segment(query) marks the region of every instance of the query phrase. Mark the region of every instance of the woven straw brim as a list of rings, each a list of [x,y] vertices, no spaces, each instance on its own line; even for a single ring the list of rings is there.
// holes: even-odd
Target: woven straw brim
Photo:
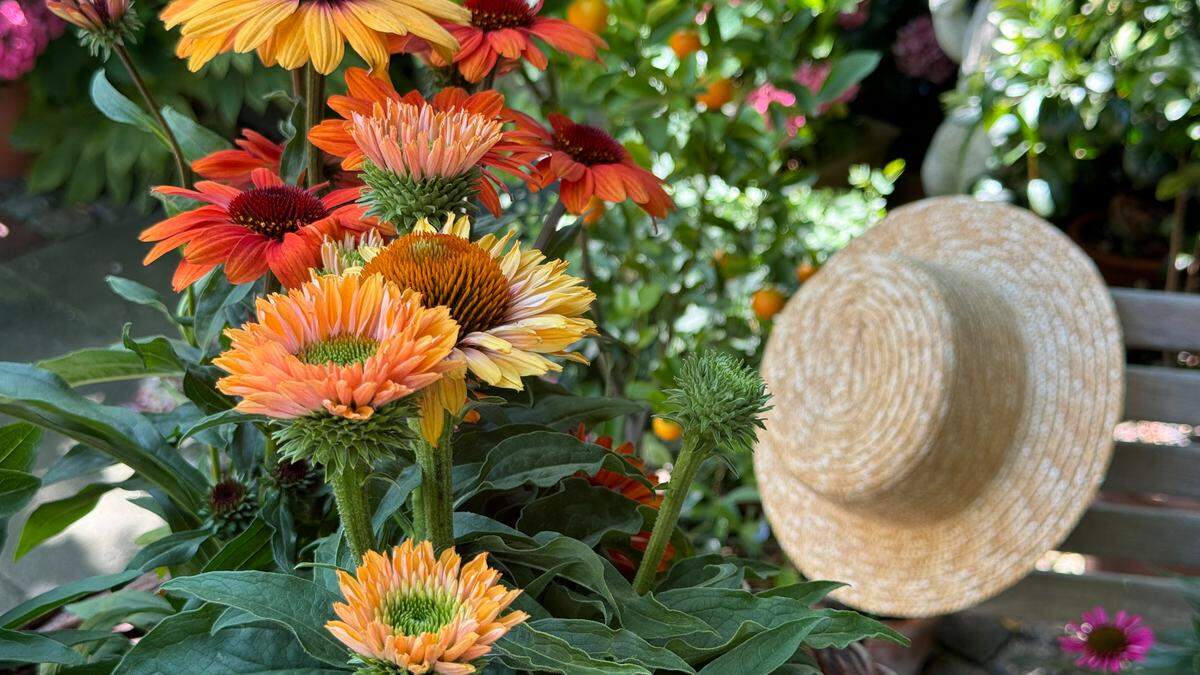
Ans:
[[[1122,412],[1124,354],[1117,316],[1109,292],[1089,259],[1060,232],[1030,212],[1010,206],[956,197],[926,200],[897,210],[838,254],[790,302],[777,321],[763,360],[762,372],[775,401],[755,454],[755,469],[766,514],[786,555],[808,578],[840,580],[850,585],[833,593],[837,600],[865,611],[888,616],[930,616],[963,609],[997,594],[1031,572],[1038,558],[1066,538],[1094,497],[1112,455],[1112,430]],[[1018,364],[1013,380],[987,382],[991,392],[1012,401],[1009,418],[997,421],[995,409],[977,409],[944,424],[967,425],[960,429],[928,428],[928,406],[945,402],[920,390],[929,385],[921,359],[937,347],[938,327],[914,324],[922,298],[898,292],[879,308],[880,321],[896,324],[861,354],[832,363],[809,350],[857,340],[850,328],[821,322],[847,300],[831,283],[858,275],[870,284],[871,266],[882,256],[925,262],[980,281],[1009,309],[1019,346],[1008,355]],[[886,509],[854,508],[809,486],[839,485],[849,465],[855,481],[870,483],[874,473],[911,457],[912,426],[934,435],[952,433],[1003,449],[993,464],[984,463],[949,483],[973,486],[965,504],[927,518],[895,517]],[[792,460],[804,452],[810,469],[821,448],[798,447],[806,425],[837,425],[839,417],[855,420],[849,447],[862,453],[862,459],[802,475]],[[832,388],[848,399],[814,410],[812,390]],[[973,444],[964,444],[957,452],[974,453]],[[904,483],[900,491],[922,487]]]

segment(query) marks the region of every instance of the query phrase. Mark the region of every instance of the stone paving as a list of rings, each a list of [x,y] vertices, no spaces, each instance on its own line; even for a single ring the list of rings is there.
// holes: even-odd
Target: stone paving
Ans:
[[[140,262],[148,247],[135,238],[153,217],[127,210],[101,206],[62,208],[45,197],[27,196],[19,183],[0,183],[0,221],[9,226],[10,236],[0,240],[0,361],[33,361],[78,349],[118,342],[122,325],[132,321],[135,335],[161,333],[166,322],[151,310],[129,304],[109,291],[103,277],[110,274],[125,276],[168,293],[171,268],[169,262],[145,269]],[[87,478],[59,483],[42,490],[26,511],[11,518],[4,547],[0,552],[0,612],[26,598],[71,580],[122,569],[132,554],[134,537],[162,525],[158,518],[125,501],[130,494],[115,490],[106,494],[90,514],[14,563],[12,553],[28,512],[39,503],[71,496],[90,481],[123,479],[129,470],[114,468]],[[44,472],[69,446],[63,438],[48,436],[43,443],[36,472]],[[129,400],[132,389],[128,386],[88,386],[83,392],[111,403]]]

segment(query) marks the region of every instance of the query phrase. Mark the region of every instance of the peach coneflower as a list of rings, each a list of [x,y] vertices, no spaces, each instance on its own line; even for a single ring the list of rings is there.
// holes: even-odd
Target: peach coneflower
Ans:
[[[180,24],[182,36],[176,51],[177,55],[188,58],[188,67],[195,72],[218,54],[232,51],[241,53],[256,51],[265,66],[279,65],[291,71],[309,63],[321,74],[331,73],[343,60],[346,42],[375,70],[386,69],[388,59],[387,36],[413,34],[450,53],[457,49],[457,42],[437,21],[466,22],[470,17],[469,11],[449,0],[346,0],[313,2],[296,0],[173,0],[162,12],[161,17],[168,29]]]
[[[355,141],[355,114],[367,118],[384,115],[398,104],[406,104],[447,114],[462,111],[502,124],[499,137],[474,162],[479,174],[473,186],[481,202],[496,216],[500,213],[498,190],[501,186],[496,171],[528,180],[524,172],[532,161],[550,152],[536,133],[502,126],[526,117],[505,107],[503,95],[493,90],[470,94],[459,88],[446,88],[427,100],[415,91],[401,96],[388,82],[371,76],[363,69],[351,68],[346,71],[347,94],[330,96],[327,103],[343,118],[325,120],[309,131],[309,141],[331,155],[343,158],[342,167],[348,170],[360,170],[368,157]],[[522,124],[527,127],[537,126],[531,119]],[[482,121],[475,121],[482,128]]]
[[[560,180],[560,197],[567,211],[573,214],[584,214],[593,196],[614,204],[630,199],[653,217],[663,218],[675,206],[662,187],[661,181],[652,173],[636,164],[626,149],[605,131],[593,126],[578,124],[559,114],[549,114],[550,131],[538,125],[530,127],[522,120],[522,127],[539,133],[553,149],[549,157],[540,161],[538,165],[540,187],[546,187]]]
[[[481,553],[464,566],[454,549],[447,549],[437,559],[428,540],[416,545],[409,539],[386,555],[369,550],[354,575],[338,570],[339,587],[346,602],[332,606],[339,619],[327,622],[326,628],[366,664],[398,667],[402,672],[454,675],[476,672],[470,662],[490,653],[493,643],[529,616],[516,610],[500,616],[522,591],[507,589],[498,583],[500,573],[487,565],[486,553]]]
[[[535,38],[559,51],[584,58],[598,61],[597,48],[607,48],[606,42],[593,33],[579,28],[562,19],[540,16],[543,1],[530,5],[526,0],[465,0],[464,5],[472,12],[469,24],[441,23],[459,42],[459,49],[450,60],[435,51],[428,54],[429,63],[437,67],[456,66],[463,78],[472,83],[481,81],[500,66],[503,70],[514,66],[523,59],[539,70],[546,70],[548,59],[535,42]],[[407,40],[397,41],[402,51],[429,51],[429,44],[410,36]]]
[[[266,169],[254,169],[251,173],[251,187],[243,189],[211,181],[198,182],[194,190],[169,186],[156,187],[155,192],[205,202],[204,206],[175,215],[144,230],[139,237],[140,241],[157,242],[143,262],[149,264],[171,250],[183,246],[183,258],[175,272],[172,285],[177,292],[190,285],[218,265],[225,264],[225,274],[231,283],[240,284],[255,281],[270,270],[287,288],[302,283],[310,276],[308,270],[320,262],[320,247],[325,237],[340,238],[346,233],[361,233],[380,226],[374,219],[366,216],[364,207],[354,203],[360,192],[359,187],[335,190],[323,196],[317,195],[318,186],[306,190],[286,183],[277,175]]]
[[[568,263],[560,260],[547,261],[540,251],[524,248],[512,241],[513,232],[499,238],[489,234],[472,243],[469,239],[470,223],[466,217],[448,218],[440,232],[423,219],[410,233],[395,240],[366,263],[363,274],[378,274],[402,287],[421,292],[422,302],[429,306],[445,305],[461,328],[454,355],[464,361],[470,373],[491,386],[522,390],[522,377],[561,371],[561,366],[547,356],[583,360],[566,349],[595,330],[595,324],[583,316],[596,296],[578,278],[565,273]],[[442,408],[457,416],[466,401],[465,381],[450,374],[422,397],[423,432],[431,442],[442,435]]]
[[[380,408],[438,381],[453,364],[446,363],[458,337],[458,327],[445,307],[424,307],[414,291],[403,291],[376,275],[321,276],[284,294],[274,294],[257,300],[257,320],[226,332],[232,346],[213,361],[215,365],[228,374],[217,382],[218,389],[228,395],[242,397],[235,407],[243,412],[283,419],[326,414],[349,419],[368,419]]]

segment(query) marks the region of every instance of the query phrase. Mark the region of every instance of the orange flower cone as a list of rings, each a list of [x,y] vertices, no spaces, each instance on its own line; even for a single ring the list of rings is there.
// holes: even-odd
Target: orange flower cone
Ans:
[[[489,653],[495,641],[529,617],[519,610],[500,616],[522,591],[507,589],[498,583],[500,573],[487,565],[486,554],[480,554],[464,566],[459,555],[451,548],[436,558],[428,540],[416,545],[409,539],[386,555],[369,550],[354,575],[338,570],[339,587],[346,602],[333,604],[338,619],[325,624],[332,635],[354,652],[363,664],[395,667],[405,672],[456,675],[476,672],[471,662]]]

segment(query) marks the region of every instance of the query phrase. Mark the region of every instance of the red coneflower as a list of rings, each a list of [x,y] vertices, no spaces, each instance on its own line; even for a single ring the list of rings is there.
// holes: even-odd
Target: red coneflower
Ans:
[[[374,219],[365,216],[365,208],[354,203],[360,192],[359,187],[335,190],[322,197],[316,193],[323,185],[306,190],[286,183],[277,175],[266,169],[252,170],[252,186],[245,190],[213,181],[200,181],[194,190],[170,186],[158,186],[155,192],[205,202],[204,206],[173,216],[146,229],[138,238],[143,242],[157,242],[143,262],[148,265],[166,253],[182,246],[182,259],[173,278],[173,288],[178,292],[193,283],[218,265],[224,264],[226,277],[234,284],[253,282],[270,270],[287,288],[299,285],[309,279],[309,268],[320,265],[320,249],[324,238],[341,239],[344,235],[361,233],[380,226]]]
[[[285,145],[273,141],[252,129],[242,129],[242,137],[234,141],[237,148],[215,151],[193,162],[192,169],[200,176],[240,188],[252,187],[251,173],[256,169],[262,168],[277,174],[281,173],[281,160]],[[326,156],[325,176],[335,187],[350,187],[362,185],[353,173],[342,171],[336,159]]]
[[[499,66],[505,71],[523,59],[539,70],[544,70],[548,63],[546,55],[535,43],[535,38],[562,52],[598,61],[596,49],[608,47],[604,40],[561,19],[541,16],[542,0],[532,5],[525,0],[465,0],[464,6],[471,11],[471,23],[464,25],[442,22],[443,27],[459,42],[460,47],[451,60],[430,49],[428,43],[411,35],[393,42],[398,51],[425,52],[430,63],[438,67],[455,66],[468,82],[480,82]]]
[[[560,197],[567,211],[573,214],[585,214],[593,196],[609,202],[618,203],[630,199],[653,217],[661,218],[674,208],[673,202],[663,189],[661,181],[652,173],[636,164],[626,149],[605,131],[593,126],[578,124],[560,114],[549,114],[550,130],[522,119],[522,127],[541,136],[546,145],[552,148],[550,156],[538,163],[539,188],[544,188],[560,180]]]
[[[1132,663],[1144,660],[1154,642],[1153,632],[1142,623],[1142,617],[1119,611],[1111,620],[1103,607],[1096,607],[1082,615],[1080,623],[1068,623],[1066,627],[1067,635],[1059,638],[1062,651],[1079,655],[1074,665],[1100,672],[1119,672]]]
[[[366,157],[354,139],[354,115],[370,117],[377,113],[384,116],[389,108],[389,102],[431,107],[440,112],[464,111],[506,125],[521,119],[523,128],[536,124],[523,115],[505,107],[503,94],[490,90],[471,94],[460,88],[445,88],[427,100],[417,91],[401,95],[386,81],[373,77],[363,69],[351,68],[346,71],[347,94],[330,96],[327,103],[342,118],[325,120],[309,131],[309,140],[327,153],[342,158],[342,167],[348,170],[359,170]],[[538,135],[527,130],[509,128],[501,129],[500,137],[477,161],[480,175],[475,187],[480,200],[495,216],[500,214],[498,190],[503,185],[493,171],[499,171],[529,181],[524,171],[532,161],[547,154],[549,150]]]

